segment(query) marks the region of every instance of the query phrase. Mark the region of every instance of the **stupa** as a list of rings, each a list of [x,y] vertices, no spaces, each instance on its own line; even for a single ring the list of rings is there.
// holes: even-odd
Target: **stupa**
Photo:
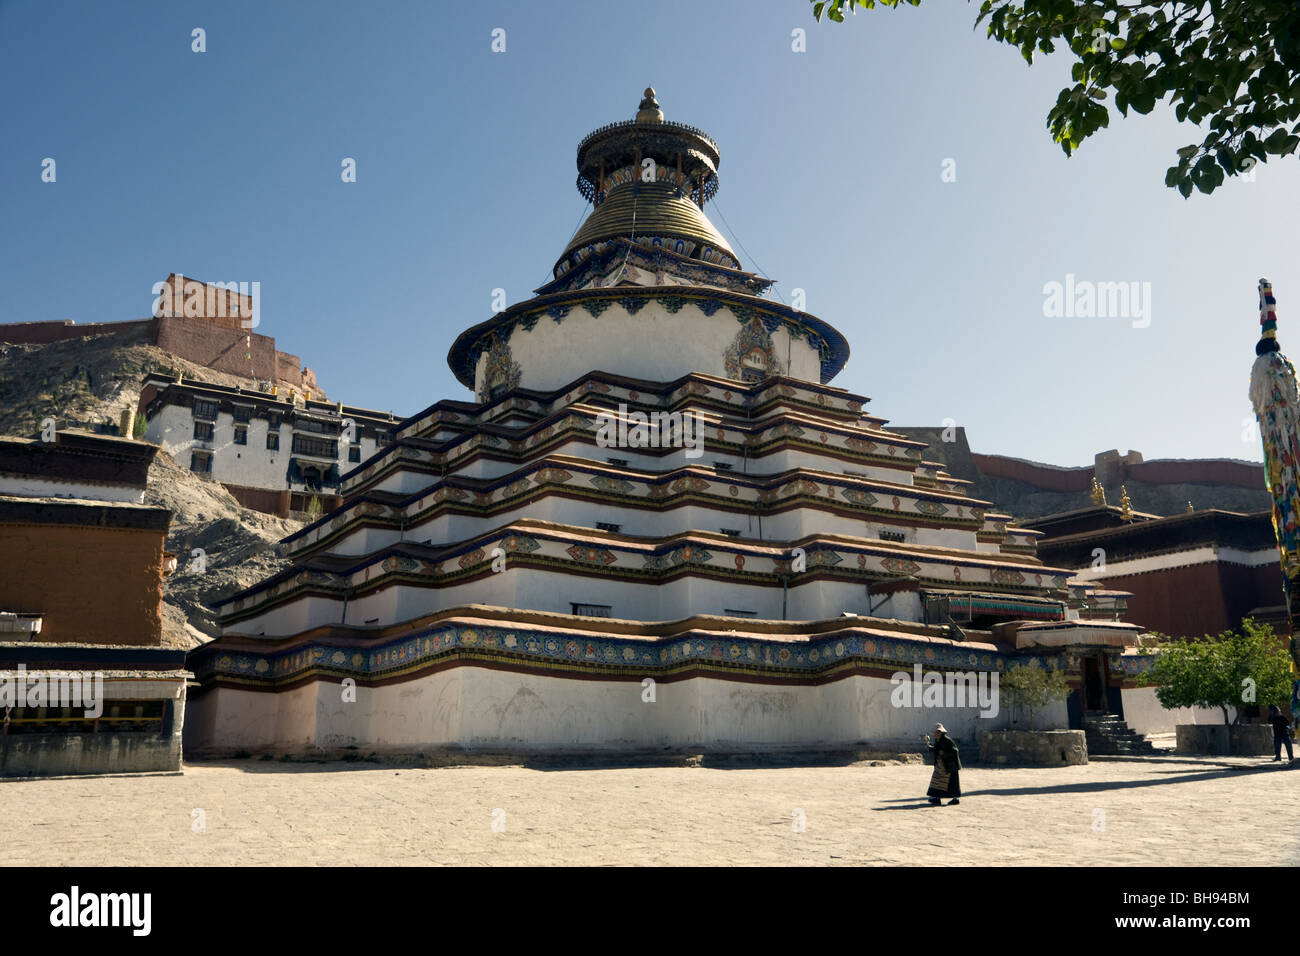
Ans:
[[[917,709],[891,700],[891,675],[904,670],[991,673],[1029,655],[1078,675],[1080,654],[1118,655],[1140,629],[1081,611],[1089,588],[1035,558],[1036,531],[1021,529],[924,455],[925,448],[864,411],[867,399],[829,384],[850,356],[845,337],[828,323],[768,296],[772,281],[747,271],[704,211],[718,188],[719,148],[701,129],[666,120],[649,88],[634,119],[598,128],[577,147],[578,189],[593,207],[535,295],[462,332],[451,346],[447,362],[475,400],[442,400],[403,422],[391,443],[344,475],[341,506],[285,541],[294,566],[220,602],[223,636],[190,654],[199,685],[191,696],[187,746],[196,751],[407,751],[444,748],[544,751],[846,747],[909,740],[941,720],[957,735],[992,726],[974,707]]]

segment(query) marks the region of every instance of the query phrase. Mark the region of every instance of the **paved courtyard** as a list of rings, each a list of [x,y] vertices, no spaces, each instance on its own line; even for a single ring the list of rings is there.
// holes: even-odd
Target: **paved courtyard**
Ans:
[[[1097,761],[1080,768],[962,770],[964,798],[958,807],[929,808],[921,797],[931,768],[918,764],[738,768],[701,766],[532,769],[521,766],[455,766],[432,769],[367,763],[314,764],[245,760],[189,765],[183,775],[0,781],[0,817],[6,824],[1,862],[8,865],[195,864],[580,864],[613,865],[862,864],[1223,865],[1300,863],[1300,833],[1289,819],[1300,783],[1300,772],[1258,759],[1163,759],[1146,761]]]

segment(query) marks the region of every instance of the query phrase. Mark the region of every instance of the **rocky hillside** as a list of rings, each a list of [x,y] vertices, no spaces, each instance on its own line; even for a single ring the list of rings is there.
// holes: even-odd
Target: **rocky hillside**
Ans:
[[[218,634],[216,621],[206,602],[253,584],[287,564],[280,556],[278,541],[302,527],[302,521],[284,519],[243,508],[219,483],[200,477],[177,465],[170,456],[160,452],[151,467],[144,503],[173,510],[167,549],[179,553],[178,570],[164,581],[163,638],[171,646],[192,647]],[[122,408],[137,408],[141,381],[149,371],[169,370],[221,385],[250,385],[247,379],[206,369],[146,343],[140,334],[120,333],[39,345],[0,344],[0,434],[34,436],[44,418],[54,418],[59,428],[117,425]],[[203,549],[206,567],[200,574],[192,553],[197,548]]]
[[[243,508],[220,483],[201,478],[176,464],[169,455],[159,452],[151,467],[144,503],[173,510],[167,548],[178,553],[178,569],[164,581],[164,631],[169,645],[192,647],[220,633],[214,615],[205,602],[250,586],[289,564],[280,557],[279,540],[303,527],[303,521],[286,519]],[[195,549],[202,549],[201,562],[194,554]]]

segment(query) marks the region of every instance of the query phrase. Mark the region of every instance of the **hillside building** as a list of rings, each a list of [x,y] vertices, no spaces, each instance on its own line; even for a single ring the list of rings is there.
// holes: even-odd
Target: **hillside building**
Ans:
[[[41,345],[68,340],[107,335],[119,336],[123,342],[152,344],[172,354],[212,370],[246,378],[253,384],[262,382],[298,389],[311,396],[324,399],[313,371],[302,364],[297,355],[277,350],[275,338],[258,333],[260,305],[250,291],[241,294],[237,283],[206,282],[174,273],[156,284],[152,318],[115,322],[77,323],[71,320],[45,321],[0,324],[0,342]]]
[[[183,467],[223,484],[244,507],[282,516],[314,510],[312,500],[326,512],[340,505],[340,476],[387,445],[398,422],[388,413],[314,400],[291,389],[244,389],[150,374],[143,381],[139,407],[146,420],[145,439],[159,445]]]

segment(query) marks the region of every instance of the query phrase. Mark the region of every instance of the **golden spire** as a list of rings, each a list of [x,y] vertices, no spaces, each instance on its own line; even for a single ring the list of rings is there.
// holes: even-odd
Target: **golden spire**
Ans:
[[[1126,491],[1126,487],[1122,484],[1121,489],[1121,519],[1128,520],[1133,517],[1133,513],[1131,509],[1131,500]]]
[[[1194,508],[1192,502],[1188,499],[1187,504],[1186,513],[1193,513],[1195,509]]]
[[[1092,480],[1092,488],[1090,492],[1090,497],[1094,504],[1103,507],[1107,505],[1104,488],[1098,482],[1095,475]]]
[[[647,87],[635,118],[637,123],[663,123],[664,115],[659,107],[653,87]]]

